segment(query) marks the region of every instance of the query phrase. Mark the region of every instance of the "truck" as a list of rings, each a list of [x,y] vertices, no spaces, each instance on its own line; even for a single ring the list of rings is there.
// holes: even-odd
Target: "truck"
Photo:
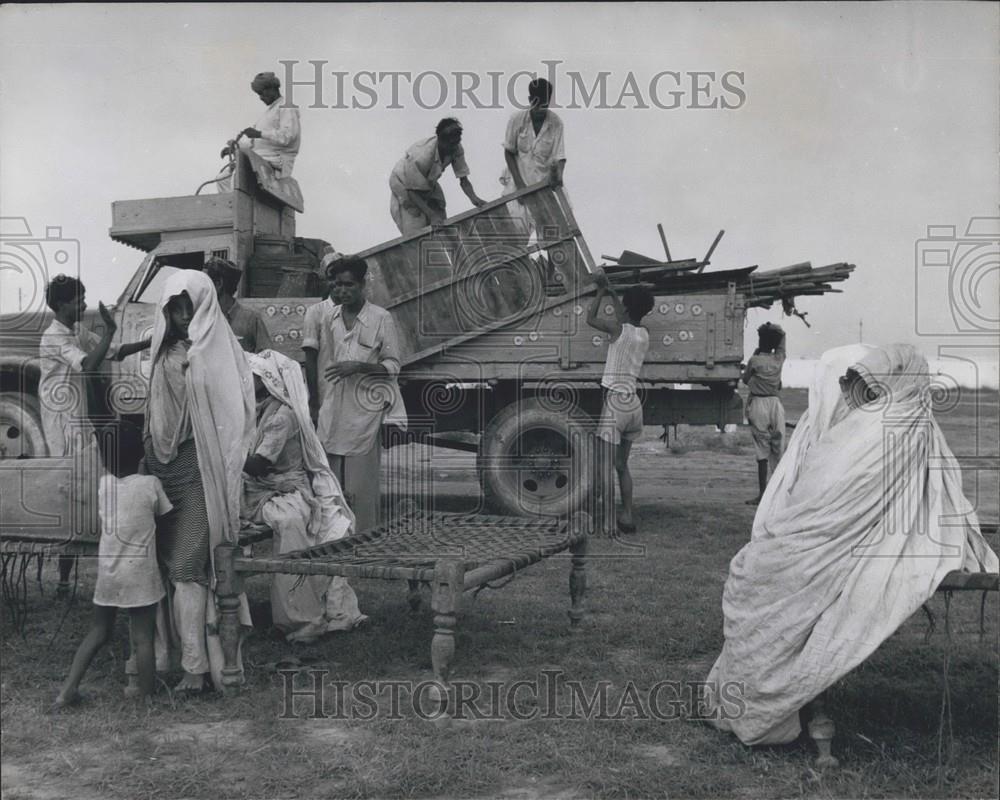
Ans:
[[[394,443],[417,442],[475,452],[483,494],[495,511],[513,514],[562,514],[582,506],[589,483],[586,475],[571,478],[578,431],[598,418],[602,405],[601,379],[609,342],[585,323],[597,267],[562,188],[542,182],[453,217],[440,224],[357,253],[368,264],[367,299],[390,310],[399,334],[402,356],[399,384],[409,421],[407,435],[395,437]],[[319,267],[329,242],[295,236],[296,214],[302,210],[301,194],[273,176],[256,154],[241,150],[235,157],[231,192],[113,202],[110,238],[142,252],[142,259],[111,309],[117,323],[116,342],[135,341],[151,336],[155,306],[166,278],[177,270],[198,269],[213,255],[231,260],[244,271],[237,298],[263,315],[276,349],[302,362],[301,336],[306,309],[325,298],[327,286]],[[736,391],[743,355],[744,297],[735,281],[721,290],[661,296],[645,321],[651,342],[640,379],[646,425],[705,424],[722,426],[742,420],[742,403]],[[0,472],[9,486],[16,466],[18,488],[7,488],[3,526],[9,533],[28,511],[12,509],[12,498],[31,496],[44,505],[44,489],[28,487],[26,475],[38,476],[57,466],[46,454],[38,400],[38,341],[52,314],[38,313],[0,319],[0,451]],[[89,382],[91,409],[141,423],[148,391],[151,357],[149,351],[106,365],[104,379]],[[526,206],[536,226],[532,236],[507,209],[514,202]],[[83,324],[101,333],[100,315],[90,312]],[[600,313],[613,314],[610,302]]]

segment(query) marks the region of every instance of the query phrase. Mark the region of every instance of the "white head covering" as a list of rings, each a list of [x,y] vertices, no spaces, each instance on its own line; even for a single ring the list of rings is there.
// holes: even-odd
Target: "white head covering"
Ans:
[[[247,359],[253,374],[259,377],[271,395],[291,409],[295,415],[299,430],[304,462],[310,477],[313,493],[321,508],[321,517],[310,522],[310,532],[321,542],[344,537],[353,532],[355,517],[344,499],[341,487],[330,469],[323,447],[313,426],[309,411],[308,394],[300,365],[291,358],[272,350],[264,350],[257,354],[247,354]]]
[[[842,396],[838,380],[850,366],[863,358],[875,349],[868,345],[856,344],[831,349],[825,352],[816,364],[809,392],[807,409],[798,422],[788,442],[785,453],[769,482],[759,506],[768,507],[779,484],[788,492],[793,487],[806,452],[832,427],[848,413],[849,409]]]
[[[153,367],[146,422],[158,459],[168,461],[177,455],[170,452],[175,431],[170,428],[170,415],[164,412],[161,394],[157,390],[157,364],[168,327],[167,305],[171,297],[185,293],[191,298],[194,312],[188,332],[191,343],[185,379],[186,397],[205,495],[210,533],[210,550],[223,541],[235,541],[238,534],[243,465],[255,434],[255,406],[252,377],[241,346],[221,312],[212,281],[200,271],[183,270],[167,278],[158,306],[152,339]]]
[[[926,391],[930,386],[926,360],[912,345],[890,345],[845,360],[846,351],[826,353],[810,397],[810,408],[769,484],[754,520],[751,541],[732,559],[723,597],[726,644],[708,679],[709,685],[741,684],[742,713],[737,718],[715,717],[717,727],[734,731],[745,744],[771,744],[791,741],[799,734],[799,709],[863,661],[931,596],[949,571],[963,568],[995,572],[1000,563],[981,535],[973,506],[963,494],[961,470],[935,421]],[[879,399],[848,411],[836,379],[850,367],[881,389]]]
[[[914,346],[907,344],[895,344],[882,348],[875,349],[850,366],[865,380],[869,386],[878,389],[880,395],[879,404],[907,403],[928,400],[927,394],[930,384],[929,368],[926,359]]]

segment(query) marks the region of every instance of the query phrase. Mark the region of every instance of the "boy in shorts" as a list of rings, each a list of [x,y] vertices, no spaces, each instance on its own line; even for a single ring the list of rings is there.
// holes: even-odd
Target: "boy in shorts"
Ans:
[[[643,428],[642,405],[637,393],[636,382],[649,346],[648,330],[639,323],[652,310],[655,301],[651,290],[641,286],[630,286],[619,299],[604,273],[594,275],[598,291],[588,311],[587,323],[592,327],[611,336],[602,382],[604,402],[598,436],[615,446],[615,467],[618,478],[623,508],[618,518],[618,528],[622,533],[631,534],[636,532],[633,516],[633,483],[628,464],[632,443],[641,436]],[[610,300],[613,312],[610,316],[600,314],[605,299]]]
[[[766,323],[758,328],[759,344],[743,373],[742,380],[750,390],[746,410],[746,416],[751,428],[757,462],[759,492],[756,498],[746,501],[748,505],[757,505],[763,496],[769,477],[774,471],[783,452],[784,443],[785,413],[779,398],[782,368],[785,360],[785,333],[781,327],[772,323]]]

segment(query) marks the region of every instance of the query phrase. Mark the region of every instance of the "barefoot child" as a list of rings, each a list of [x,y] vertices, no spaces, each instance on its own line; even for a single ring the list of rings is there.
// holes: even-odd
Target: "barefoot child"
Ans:
[[[93,626],[77,650],[68,676],[56,700],[56,706],[68,706],[80,700],[79,685],[94,656],[112,637],[118,608],[128,609],[133,652],[137,669],[138,695],[149,697],[154,688],[154,635],[157,604],[165,593],[157,562],[155,537],[156,519],[172,509],[158,478],[136,474],[143,452],[142,433],[134,426],[122,422],[102,428],[98,433],[98,446],[107,473],[100,478],[99,495],[101,526],[97,580],[94,597],[95,612]]]
[[[633,481],[628,467],[628,460],[632,443],[641,436],[643,428],[642,405],[636,390],[636,384],[649,344],[648,330],[639,323],[652,310],[655,301],[651,291],[641,286],[628,287],[620,301],[605,274],[601,273],[594,277],[599,290],[590,306],[587,321],[590,326],[609,335],[611,339],[602,382],[604,401],[599,436],[615,446],[615,464],[622,500],[622,512],[618,519],[618,528],[623,533],[635,533],[636,529],[633,519]],[[613,318],[601,315],[600,311],[605,298],[610,298],[614,312]]]

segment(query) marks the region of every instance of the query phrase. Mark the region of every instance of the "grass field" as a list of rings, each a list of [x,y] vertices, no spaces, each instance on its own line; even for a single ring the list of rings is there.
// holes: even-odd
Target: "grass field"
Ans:
[[[617,719],[513,718],[441,725],[420,718],[404,703],[398,719],[389,719],[387,700],[375,720],[308,717],[308,702],[299,701],[294,718],[282,718],[285,676],[274,673],[275,662],[293,653],[322,679],[332,704],[330,681],[419,680],[430,678],[431,613],[409,611],[405,583],[355,582],[369,627],[293,649],[261,624],[243,647],[249,686],[237,696],[176,700],[164,688],[148,710],[123,699],[126,628],[96,661],[84,689],[92,699],[78,709],[46,713],[88,622],[94,571],[84,568],[78,598],[55,637],[65,606],[53,600],[55,564],[46,567],[43,596],[33,587],[25,636],[4,631],[2,689],[3,798],[474,797],[528,798],[615,797],[781,798],[790,797],[988,797],[997,795],[998,606],[995,593],[986,600],[984,641],[979,634],[980,593],[957,593],[951,602],[949,651],[942,596],[930,602],[937,626],[926,642],[927,619],[918,612],[861,667],[829,691],[829,708],[839,727],[834,747],[841,769],[816,772],[808,738],[783,747],[750,748],[702,723],[682,718],[636,718],[625,710]],[[755,491],[755,465],[746,430],[730,434],[681,427],[666,449],[651,427],[634,452],[639,551],[605,540],[593,549],[609,557],[591,559],[587,597],[589,615],[577,636],[568,633],[567,559],[554,559],[532,567],[505,588],[466,598],[459,626],[454,678],[480,686],[537,680],[544,669],[592,689],[605,680],[612,713],[631,684],[641,696],[659,681],[696,682],[705,678],[722,644],[721,595],[729,560],[748,539],[753,510],[742,503]],[[432,476],[437,503],[445,509],[474,508],[478,498],[471,454],[411,448],[394,451],[386,466],[405,460]],[[998,456],[998,399],[996,393],[969,393],[939,420],[956,455]],[[949,652],[954,748],[950,768],[938,770],[943,658]],[[997,473],[965,474],[965,487],[986,521],[998,519]],[[254,579],[249,588],[257,611],[265,616],[266,579]],[[805,392],[789,391],[784,398],[791,420],[805,407]],[[514,708],[527,717],[535,706],[524,691]],[[568,711],[567,696],[554,707],[537,700],[542,711]],[[303,671],[296,686],[309,686],[310,674]]]

